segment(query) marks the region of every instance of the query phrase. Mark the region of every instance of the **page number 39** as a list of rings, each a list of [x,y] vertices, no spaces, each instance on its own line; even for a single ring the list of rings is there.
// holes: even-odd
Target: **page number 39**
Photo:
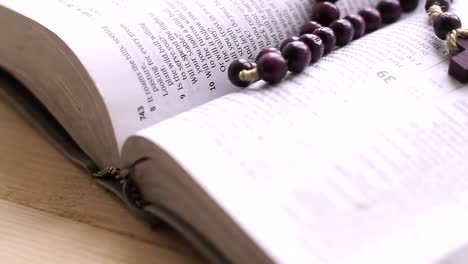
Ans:
[[[384,81],[385,83],[389,83],[393,82],[397,80],[397,78],[389,73],[390,72],[385,71],[381,71],[377,73],[377,77],[378,77]]]

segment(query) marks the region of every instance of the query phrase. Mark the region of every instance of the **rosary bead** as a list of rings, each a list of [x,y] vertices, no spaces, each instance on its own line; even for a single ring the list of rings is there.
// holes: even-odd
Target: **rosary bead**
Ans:
[[[441,7],[442,11],[446,12],[447,11],[450,9],[451,1],[452,0],[426,0],[425,6],[425,10],[428,11],[429,11],[430,7],[434,6],[432,5],[437,5]]]
[[[354,34],[354,30],[353,26],[350,21],[349,21],[345,19],[339,19],[331,23],[329,27],[332,29],[335,34],[336,38],[336,45],[339,46],[344,46],[348,44],[352,41]]]
[[[319,3],[315,4],[312,10],[312,20],[316,21],[322,25],[327,26],[332,22],[340,17],[340,12],[337,6],[332,3],[328,2],[321,2],[323,3]]]
[[[266,54],[261,57],[257,64],[257,69],[259,77],[263,80],[271,84],[275,84],[280,82],[286,75],[288,70],[286,61],[281,55],[274,52],[271,52]]]
[[[399,19],[400,19],[402,11],[400,4],[398,0],[382,0],[377,6],[376,8],[380,13],[382,17],[383,22],[387,24],[390,24],[395,22]]]
[[[354,30],[354,34],[353,38],[354,40],[359,38],[363,36],[365,34],[366,28],[366,23],[362,16],[361,16],[357,14],[353,14],[345,17],[346,20],[350,21],[353,26]]]
[[[315,21],[308,21],[301,27],[300,34],[301,36],[305,34],[313,33],[314,31],[322,26],[321,24]]]
[[[359,12],[359,16],[360,14],[366,22],[366,33],[370,33],[378,29],[382,26],[382,17],[379,11],[373,8],[365,8]]]
[[[410,12],[414,11],[417,7],[419,3],[419,0],[399,0],[401,6],[403,11],[406,12]]]
[[[288,68],[290,72],[296,73],[300,73],[310,64],[311,58],[311,51],[308,46],[304,43],[300,41],[294,41],[287,44],[284,48],[282,52],[283,57],[286,59]]]
[[[260,51],[257,56],[255,60],[255,62],[259,62],[258,61],[261,57],[267,53],[274,52],[280,54],[282,53],[278,50],[278,49],[270,47],[271,48],[265,48]]]
[[[246,87],[250,85],[252,81],[244,81],[240,80],[239,75],[241,71],[246,70],[251,70],[255,67],[254,66],[251,62],[245,59],[238,59],[233,61],[230,65],[228,69],[228,77],[232,84],[233,84],[239,87]]]
[[[434,19],[433,24],[434,31],[437,37],[443,40],[447,38],[448,33],[455,29],[457,29],[461,27],[461,22],[458,16],[455,14],[451,12],[443,12]]]
[[[323,56],[324,52],[324,45],[322,40],[319,36],[312,34],[304,34],[298,39],[301,41],[305,43],[309,48],[311,52],[311,59],[310,63],[314,63],[318,61]]]
[[[281,52],[285,46],[291,42],[299,40],[299,37],[296,36],[292,36],[287,38],[280,44],[279,51]]]
[[[402,12],[411,12],[417,8],[420,0],[381,0],[375,8],[365,8],[357,14],[349,15],[340,20],[340,11],[335,4],[339,0],[310,0],[313,5],[311,17],[312,21],[306,22],[300,29],[300,37],[294,36],[289,37],[280,44],[279,49],[273,48],[264,48],[258,54],[254,63],[244,59],[235,59],[228,67],[228,77],[232,84],[241,87],[246,87],[256,80],[260,79],[271,84],[278,84],[287,74],[288,70],[293,73],[302,73],[308,65],[316,62],[325,55],[329,53],[337,46],[344,46],[350,43],[353,39],[357,39],[382,27],[383,23],[388,24],[396,22],[401,16]],[[425,0],[425,6],[426,12],[434,5],[440,6],[443,12],[439,14],[439,9],[431,10],[430,15],[433,21],[434,31],[438,38],[445,40],[450,32],[461,27],[461,22],[457,15],[448,11],[453,0]],[[460,34],[461,30],[456,33]]]
[[[332,29],[331,29],[327,27],[321,27],[323,28],[316,29],[313,33],[321,38],[324,45],[324,55],[328,54],[329,53],[335,48],[336,44],[336,37]]]

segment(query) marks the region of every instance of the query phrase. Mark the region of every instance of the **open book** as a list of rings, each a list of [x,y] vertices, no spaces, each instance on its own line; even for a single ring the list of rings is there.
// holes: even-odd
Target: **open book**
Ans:
[[[258,263],[466,263],[468,257],[468,181],[466,177],[468,144],[468,89],[447,75],[448,53],[444,43],[436,38],[422,6],[399,21],[333,52],[299,75],[288,75],[285,81],[273,88],[260,81],[241,91],[229,83],[226,72],[230,62],[237,58],[253,59],[261,48],[276,46],[288,36],[294,35],[310,15],[311,0],[187,0],[146,1],[142,0],[0,0],[0,41],[1,91],[74,161],[88,170],[103,185],[122,197],[133,210],[150,220],[167,222],[180,231],[213,262]],[[338,1],[344,16],[376,2],[365,0]],[[468,19],[467,1],[457,0],[452,7],[460,17]]]

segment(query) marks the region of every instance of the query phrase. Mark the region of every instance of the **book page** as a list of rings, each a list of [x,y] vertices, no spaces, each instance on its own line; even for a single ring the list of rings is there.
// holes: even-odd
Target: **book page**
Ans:
[[[138,134],[149,139],[172,155],[237,223],[278,263],[439,263],[450,263],[468,246],[467,182],[466,178],[468,142],[466,134],[468,121],[468,87],[450,78],[447,73],[449,57],[444,43],[435,37],[431,26],[421,7],[419,13],[355,42],[329,55],[300,75],[291,75],[279,85],[271,87],[259,82],[254,87],[228,95],[142,131]],[[455,1],[453,10],[461,17],[468,17],[467,2]]]
[[[281,1],[277,0],[255,0],[251,1],[229,0],[191,0],[187,1],[175,0],[154,1],[138,0],[43,0],[39,1],[25,0],[0,0],[1,4],[34,20],[43,25],[59,36],[76,54],[95,82],[105,102],[111,117],[119,147],[129,135],[138,130],[225,94],[239,90],[227,81],[227,69],[229,62],[239,57],[253,59],[261,48],[278,45],[283,39],[298,32],[301,24],[308,20],[310,5],[308,0]]]

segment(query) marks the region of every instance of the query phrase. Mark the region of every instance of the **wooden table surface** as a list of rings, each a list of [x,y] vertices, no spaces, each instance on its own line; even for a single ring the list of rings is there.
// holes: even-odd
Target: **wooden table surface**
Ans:
[[[68,160],[9,105],[0,98],[0,183],[0,263],[48,263],[133,263],[202,263],[203,261],[192,247],[170,229],[152,230],[130,214],[122,204],[110,194],[99,187],[83,172]]]

